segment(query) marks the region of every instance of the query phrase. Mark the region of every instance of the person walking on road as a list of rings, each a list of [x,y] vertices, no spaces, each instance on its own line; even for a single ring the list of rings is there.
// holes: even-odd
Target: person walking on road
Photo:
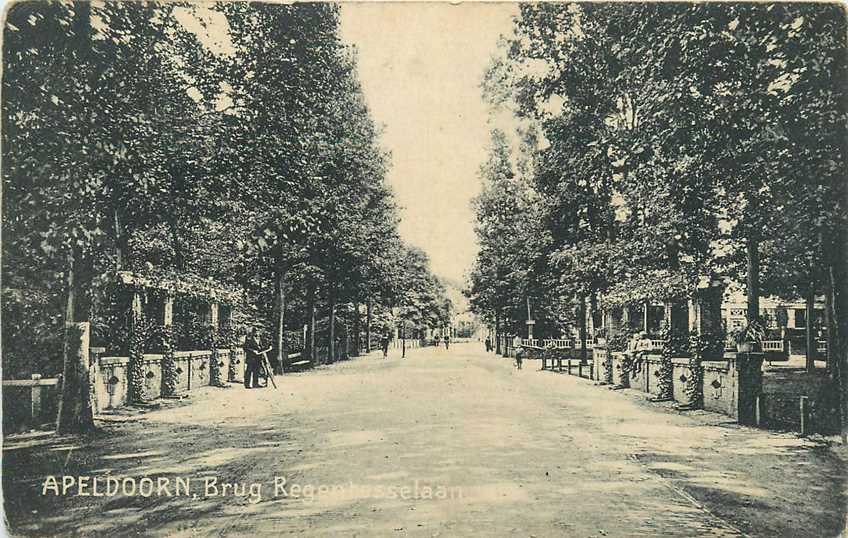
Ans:
[[[383,336],[381,338],[381,346],[383,353],[383,358],[385,359],[387,358],[389,343],[390,340],[388,332],[384,332]]]
[[[448,334],[447,333],[444,337],[444,339],[446,350],[450,349],[449,348],[450,342],[450,335]]]
[[[518,371],[522,369],[523,360],[525,352],[524,347],[519,345],[515,349],[515,364]]]
[[[487,353],[491,352],[492,349],[491,338],[487,336],[485,340],[485,348]]]

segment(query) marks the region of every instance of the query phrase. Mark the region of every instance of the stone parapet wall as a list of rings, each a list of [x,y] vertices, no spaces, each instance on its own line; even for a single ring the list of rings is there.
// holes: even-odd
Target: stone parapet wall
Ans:
[[[94,369],[94,378],[96,405],[98,411],[120,407],[127,404],[129,383],[128,374],[129,357],[99,357]],[[176,375],[176,393],[186,393],[193,389],[211,385],[212,350],[174,351],[174,359]],[[143,359],[143,400],[152,400],[163,396],[162,388],[163,380],[162,366],[163,354],[144,354]],[[237,374],[243,366],[243,350],[235,348],[231,354],[230,349],[218,349],[216,358],[221,382],[234,381],[228,379],[229,364],[231,360],[235,360]]]
[[[624,366],[624,353],[616,352],[611,353],[612,363],[613,384],[617,386],[629,387],[629,375]]]

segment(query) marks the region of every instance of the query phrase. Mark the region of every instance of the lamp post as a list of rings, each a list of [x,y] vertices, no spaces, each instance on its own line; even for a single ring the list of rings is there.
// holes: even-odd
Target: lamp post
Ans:
[[[527,319],[526,323],[527,327],[528,340],[533,340],[533,328],[535,324],[535,320],[531,319],[531,312],[530,308],[529,295],[526,299],[527,313]]]

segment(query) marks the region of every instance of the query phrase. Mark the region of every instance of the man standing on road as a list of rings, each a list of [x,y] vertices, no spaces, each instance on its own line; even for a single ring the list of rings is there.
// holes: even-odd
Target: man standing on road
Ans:
[[[381,338],[381,346],[383,353],[383,358],[386,359],[387,357],[389,342],[390,340],[388,332],[386,331]]]
[[[487,353],[491,352],[492,348],[491,338],[488,335],[485,340],[485,348]]]
[[[445,346],[447,351],[449,349],[450,341],[450,334],[446,334],[444,337]]]
[[[259,377],[261,368],[262,352],[263,352],[257,328],[253,328],[250,333],[244,344],[245,356],[245,361],[244,384],[245,388],[259,388]]]

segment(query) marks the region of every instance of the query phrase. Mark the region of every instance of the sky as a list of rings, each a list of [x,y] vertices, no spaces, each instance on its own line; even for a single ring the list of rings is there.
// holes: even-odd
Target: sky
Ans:
[[[503,116],[493,118],[481,95],[480,83],[501,35],[510,33],[517,5],[511,2],[469,2],[454,4],[443,2],[347,2],[341,6],[341,38],[358,49],[358,71],[368,105],[377,124],[384,127],[381,144],[392,153],[392,165],[387,180],[393,189],[401,209],[400,233],[405,240],[427,252],[436,275],[462,282],[473,263],[477,249],[471,200],[481,189],[478,169],[485,159],[491,128],[504,128]],[[224,15],[211,9],[177,9],[176,15],[183,26],[194,33],[214,52],[226,55],[234,53]],[[228,104],[226,88],[222,88],[222,109]]]
[[[387,178],[402,209],[400,231],[403,238],[428,253],[435,274],[455,280],[462,280],[472,265],[477,249],[473,226],[474,216],[471,201],[481,188],[477,172],[486,155],[490,129],[488,108],[482,99],[479,85],[501,34],[509,33],[516,6],[511,3],[347,3],[342,6],[342,39],[358,48],[360,78],[369,107],[376,122],[385,126],[381,144],[392,152],[392,167]]]

